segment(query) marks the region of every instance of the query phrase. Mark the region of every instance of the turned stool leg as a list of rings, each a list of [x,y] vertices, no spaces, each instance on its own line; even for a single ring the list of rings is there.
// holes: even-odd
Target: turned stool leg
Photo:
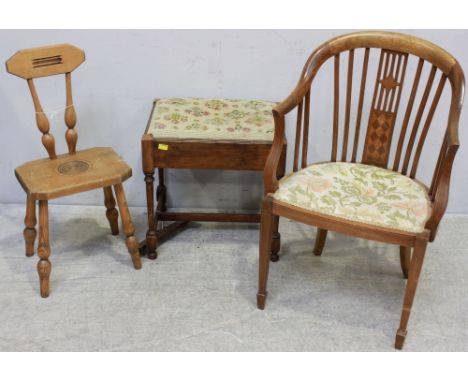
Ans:
[[[408,273],[410,268],[411,256],[411,248],[402,246],[400,246],[400,263],[403,274],[406,279],[408,278]]]
[[[273,216],[272,229],[272,237],[271,254],[270,259],[272,262],[276,262],[280,259],[279,258],[278,252],[280,251],[281,243],[281,236],[279,232],[278,233],[279,220],[279,216],[275,215]]]
[[[39,236],[38,255],[40,259],[37,265],[37,270],[39,275],[40,281],[40,292],[42,297],[45,298],[49,296],[49,279],[51,271],[51,264],[49,260],[50,252],[49,236],[48,217],[48,200],[39,200]]]
[[[25,250],[26,256],[31,257],[34,253],[34,243],[37,235],[36,228],[36,204],[35,199],[28,195],[26,203],[26,213],[24,222],[25,224],[25,228],[23,234],[25,241]]]
[[[424,258],[427,245],[426,239],[417,238],[410,265],[408,278],[405,293],[402,312],[401,315],[400,325],[396,335],[395,344],[395,349],[402,349],[407,333],[407,326],[409,319],[413,302],[415,295]]]
[[[105,199],[106,215],[110,225],[112,235],[119,235],[118,218],[118,212],[115,208],[116,204],[111,187],[103,187]]]
[[[267,286],[272,239],[272,233],[274,216],[272,213],[272,200],[266,197],[263,202],[261,215],[260,232],[259,259],[259,283],[257,297],[257,308],[263,310],[265,306],[267,294]]]
[[[134,235],[134,229],[130,213],[129,212],[127,202],[125,196],[124,190],[122,184],[115,184],[114,188],[116,195],[118,205],[120,212],[122,223],[123,228],[126,236],[126,243],[127,247],[132,259],[133,264],[135,269],[139,269],[142,267],[140,255],[139,253],[138,242]]]
[[[328,231],[320,228],[317,228],[317,232],[316,236],[315,245],[313,251],[314,255],[319,256],[321,256],[326,240],[327,234]]]
[[[147,257],[150,259],[156,259],[157,257],[156,246],[157,248],[157,225],[155,213],[154,202],[154,170],[150,173],[145,173],[146,192],[147,200],[147,207],[148,229],[146,235],[146,243]]]

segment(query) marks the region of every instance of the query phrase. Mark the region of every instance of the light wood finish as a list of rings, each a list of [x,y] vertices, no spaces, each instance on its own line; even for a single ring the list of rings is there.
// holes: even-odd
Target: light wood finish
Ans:
[[[9,59],[6,63],[7,72],[25,79],[29,79],[61,74],[70,73],[85,61],[85,55],[84,51],[70,44],[60,44],[54,45],[20,50]]]
[[[25,228],[23,234],[25,241],[25,252],[27,257],[33,256],[34,252],[34,243],[37,235],[36,228],[37,221],[36,218],[36,202],[33,197],[27,195],[26,208],[26,213],[24,222],[25,224]]]
[[[35,202],[39,201],[39,247],[38,252],[40,259],[37,267],[40,280],[41,297],[49,296],[49,278],[51,267],[49,259],[50,251],[48,232],[48,200],[99,188],[104,188],[106,212],[113,236],[118,234],[118,216],[112,191],[112,186],[119,190],[119,204],[127,238],[127,243],[135,268],[141,268],[137,241],[134,235],[133,228],[121,184],[132,175],[131,169],[113,149],[108,147],[99,147],[77,151],[76,147],[78,135],[75,129],[77,119],[73,103],[71,79],[71,73],[86,59],[83,51],[69,44],[60,44],[51,46],[22,50],[11,57],[6,63],[7,71],[27,80],[36,115],[36,124],[42,135],[42,142],[48,154],[48,158],[27,162],[15,169],[15,174],[27,196],[24,236],[26,245],[26,255],[30,256],[35,252],[33,248],[36,234]],[[50,132],[50,124],[42,106],[33,79],[50,75],[65,74],[66,105],[64,109],[64,120],[66,127],[65,139],[68,147],[68,154],[57,155],[54,138]]]
[[[113,195],[112,188],[109,186],[103,188],[105,200],[104,199],[106,210],[106,216],[109,222],[111,230],[112,235],[119,235],[118,216],[118,212],[116,208],[115,209],[116,203]]]
[[[132,259],[133,264],[135,269],[141,269],[142,266],[139,251],[139,247],[138,242],[134,234],[134,227],[132,221],[131,216],[129,212],[127,203],[122,183],[114,184],[114,189],[116,194],[117,202],[119,207],[122,223],[123,228],[126,236],[126,243],[127,247]]]
[[[132,170],[112,148],[104,147],[78,151],[75,155],[64,154],[58,156],[55,160],[43,159],[27,162],[15,169],[15,175],[25,191],[38,200],[44,199],[48,200],[66,196],[123,182],[132,175]]]
[[[141,141],[143,174],[146,186],[148,226],[145,242],[140,243],[140,250],[142,254],[146,253],[149,259],[157,259],[157,247],[178,229],[187,226],[179,223],[194,221],[239,222],[260,222],[260,214],[224,213],[175,212],[167,211],[167,188],[165,182],[165,171],[172,169],[198,169],[252,171],[262,171],[272,146],[271,142],[263,141],[209,140],[179,139],[168,139],[156,138],[147,133],[158,99],[155,99],[148,122],[147,127]],[[281,146],[277,177],[281,177],[285,174],[286,141],[283,136]],[[273,261],[277,260],[280,247],[280,236],[277,230],[279,225],[275,219],[275,232],[273,236],[273,250],[271,257]],[[175,222],[162,229],[158,229],[158,222],[167,222]],[[158,169],[158,185],[155,193],[155,169]],[[305,109],[305,122],[308,122],[308,107],[306,104]],[[168,150],[158,149],[161,144]]]
[[[49,260],[50,252],[48,217],[48,200],[39,200],[39,237],[38,252],[39,260],[37,266],[40,282],[40,291],[41,297],[45,298],[49,296],[49,279],[52,267]]]
[[[407,326],[427,244],[435,238],[438,226],[447,206],[452,165],[459,145],[458,128],[464,92],[464,74],[458,62],[450,54],[433,44],[415,37],[397,33],[368,31],[339,36],[319,46],[308,58],[296,87],[288,97],[274,108],[275,132],[273,143],[264,171],[264,185],[266,192],[263,205],[260,244],[258,307],[263,310],[267,294],[266,285],[269,264],[265,260],[267,248],[271,245],[271,223],[276,215],[318,227],[314,253],[320,255],[326,240],[327,230],[399,246],[402,272],[408,279],[400,324],[394,346],[400,350],[406,336]],[[414,178],[432,119],[446,82],[450,82],[451,96],[448,122],[430,187],[428,193],[431,203],[431,214],[423,231],[418,233],[380,227],[347,220],[297,207],[275,199],[273,195],[278,188],[277,172],[280,160],[282,142],[286,127],[285,119],[290,110],[298,109],[295,149],[297,153],[301,136],[303,104],[310,94],[314,79],[324,63],[330,59],[334,60],[333,122],[332,129],[331,161],[348,161],[348,141],[354,142],[350,162],[357,162],[359,157],[358,147],[362,147],[362,162],[385,168],[391,163],[393,170]],[[370,51],[375,49],[381,51],[369,116],[364,144],[360,146],[359,141],[364,101]],[[352,92],[353,68],[356,63],[355,57],[358,51],[364,51],[354,136],[350,138],[350,109]],[[344,133],[340,134],[339,118],[340,90],[340,55],[347,52],[348,57],[344,122]],[[395,126],[404,88],[411,89],[405,110],[401,126]],[[419,59],[414,76],[410,85],[403,86],[407,73],[408,59],[414,56]],[[420,84],[423,67],[428,64],[431,68],[421,99],[416,102],[416,95]],[[390,162],[391,144],[394,135],[398,136],[394,159]],[[295,152],[293,170],[298,171],[297,163],[304,164]],[[437,87],[433,90],[433,83],[438,81]],[[341,157],[337,151],[341,146]],[[413,119],[413,126],[408,126]],[[303,140],[302,145],[309,143]],[[397,135],[397,127],[401,127]],[[302,152],[308,153],[303,147]],[[342,140],[339,146],[340,135]],[[412,114],[414,108],[416,115]]]

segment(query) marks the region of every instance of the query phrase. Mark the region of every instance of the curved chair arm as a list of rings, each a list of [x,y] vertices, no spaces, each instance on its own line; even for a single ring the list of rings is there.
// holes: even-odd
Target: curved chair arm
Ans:
[[[285,136],[284,130],[285,130],[285,114],[279,114],[275,107],[273,110],[273,115],[275,127],[273,142],[265,164],[263,175],[264,189],[264,194],[273,193],[278,189],[277,171],[284,144]]]
[[[431,217],[425,226],[431,231],[430,241],[434,240],[440,220],[442,219],[447,207],[449,195],[450,181],[453,164],[454,159],[459,147],[458,129],[461,110],[464,94],[464,74],[457,62],[450,74],[453,94],[450,109],[446,133],[435,169],[429,194],[432,204],[432,212]]]

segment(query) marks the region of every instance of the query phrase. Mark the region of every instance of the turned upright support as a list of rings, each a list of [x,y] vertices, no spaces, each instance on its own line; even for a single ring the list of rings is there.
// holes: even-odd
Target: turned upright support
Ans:
[[[111,230],[112,235],[119,235],[118,216],[118,212],[115,207],[116,203],[113,194],[111,186],[103,188],[105,198],[106,216],[109,222]]]
[[[66,83],[66,100],[65,121],[67,128],[65,136],[68,148],[69,154],[76,154],[76,145],[78,136],[76,131],[74,128],[76,124],[76,114],[74,109],[72,96],[71,77],[71,73],[65,73]]]
[[[125,196],[124,190],[122,184],[115,184],[114,187],[119,208],[123,227],[126,237],[126,243],[127,247],[132,259],[133,264],[136,269],[141,269],[142,266],[139,251],[139,247],[138,242],[134,234],[134,227],[132,221],[131,216],[128,209],[128,205]]]
[[[50,252],[49,234],[48,219],[48,200],[39,200],[39,236],[38,255],[40,259],[37,265],[37,270],[39,275],[40,281],[40,292],[42,297],[45,298],[49,296],[49,279],[51,271],[51,264],[49,260]]]
[[[23,234],[25,241],[25,250],[26,256],[31,257],[34,253],[34,243],[37,235],[36,228],[35,229],[37,223],[36,216],[36,201],[32,197],[28,195],[26,205],[26,213],[24,222],[25,224],[25,228]]]
[[[153,260],[157,258],[157,254],[156,250],[158,241],[157,234],[157,226],[154,202],[154,172],[153,149],[153,137],[149,134],[144,134],[142,141],[142,160],[143,170],[145,177],[147,204],[147,209],[148,229],[146,235],[146,245],[147,257]],[[161,177],[159,181],[161,182]],[[158,191],[159,193],[159,186]]]
[[[36,114],[36,122],[39,129],[43,134],[42,138],[42,142],[47,151],[50,158],[53,159],[57,158],[55,150],[55,141],[53,136],[49,133],[50,127],[48,119],[44,113],[37,94],[34,83],[32,79],[28,79],[27,81],[31,94]]]

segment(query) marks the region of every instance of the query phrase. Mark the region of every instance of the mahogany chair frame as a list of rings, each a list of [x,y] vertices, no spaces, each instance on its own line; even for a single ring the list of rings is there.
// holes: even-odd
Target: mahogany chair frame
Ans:
[[[37,267],[40,280],[40,292],[42,297],[49,297],[49,280],[51,271],[48,217],[48,200],[98,188],[103,188],[106,214],[113,235],[119,235],[118,214],[112,188],[114,189],[126,238],[126,244],[135,269],[141,269],[141,261],[138,249],[138,242],[134,234],[134,228],[128,207],[122,183],[132,175],[131,168],[110,148],[105,147],[76,151],[76,145],[78,136],[75,127],[77,120],[72,97],[71,72],[85,61],[85,53],[80,49],[68,44],[61,44],[36,48],[20,50],[6,62],[6,68],[9,73],[27,80],[35,109],[37,126],[42,134],[42,142],[48,154],[48,158],[27,162],[15,170],[16,177],[27,194],[24,236],[27,257],[34,255],[34,245],[37,234],[36,205],[39,205],[39,237],[38,252],[39,260]],[[54,136],[49,132],[50,124],[46,114],[43,110],[34,83],[35,78],[65,74],[66,95],[65,122],[67,128],[65,136],[69,154],[56,155]]]
[[[150,259],[157,259],[157,247],[169,237],[192,221],[233,222],[260,223],[260,213],[218,213],[196,212],[176,212],[166,211],[167,190],[164,171],[170,169],[198,169],[221,170],[254,171],[263,171],[272,143],[263,141],[220,140],[190,139],[177,139],[157,138],[148,132],[158,99],[155,99],[145,132],[142,137],[142,166],[145,177],[147,202],[148,228],[145,241],[140,244],[140,252],[147,255]],[[280,155],[278,159],[277,175],[280,179],[284,175],[287,144],[284,135],[280,144]],[[278,253],[280,249],[280,236],[278,232],[278,218],[274,223],[271,256],[272,261],[278,260]],[[158,184],[155,195],[154,188],[154,178],[155,168],[158,172]],[[174,222],[162,229],[157,229],[159,221],[164,222]]]
[[[398,33],[368,31],[348,34],[334,38],[318,47],[307,60],[297,85],[290,95],[273,110],[275,133],[272,149],[266,163],[264,174],[265,197],[262,204],[259,258],[259,287],[257,297],[257,307],[264,310],[266,300],[269,259],[273,222],[280,216],[317,227],[314,255],[320,256],[326,241],[327,231],[331,230],[339,233],[400,246],[400,258],[402,271],[407,280],[400,323],[396,334],[395,347],[401,350],[407,334],[407,326],[428,242],[433,242],[440,222],[448,204],[450,178],[454,158],[459,146],[458,127],[464,92],[464,74],[456,59],[439,47],[422,39]],[[331,162],[356,162],[358,157],[357,151],[368,65],[369,51],[374,48],[381,50],[379,67],[361,163],[387,168],[392,136],[409,54],[420,58],[405,114],[392,169],[414,179],[421,153],[430,124],[447,78],[451,86],[451,98],[448,122],[430,187],[426,187],[430,200],[432,211],[423,232],[414,233],[354,222],[300,208],[274,199],[273,194],[278,188],[277,170],[281,154],[281,146],[286,127],[285,116],[294,109],[298,111],[293,171],[307,166],[310,97],[313,81],[320,68],[329,59],[334,58],[334,108]],[[354,141],[349,136],[351,91],[354,54],[356,49],[364,49],[364,54]],[[338,157],[339,119],[339,74],[340,54],[348,51],[348,68],[342,154]],[[388,143],[384,148],[382,155],[377,155],[372,149],[372,123],[383,110],[391,127]],[[403,148],[410,114],[415,102],[415,96],[424,62],[431,64],[431,69],[405,152]],[[421,131],[419,127],[436,72],[440,72],[440,80]],[[401,79],[393,80],[380,75],[385,73],[387,65],[398,65],[397,72],[401,70]],[[352,143],[352,152],[348,152],[348,141]],[[418,128],[421,133],[416,144]],[[299,150],[302,130],[302,149]]]

